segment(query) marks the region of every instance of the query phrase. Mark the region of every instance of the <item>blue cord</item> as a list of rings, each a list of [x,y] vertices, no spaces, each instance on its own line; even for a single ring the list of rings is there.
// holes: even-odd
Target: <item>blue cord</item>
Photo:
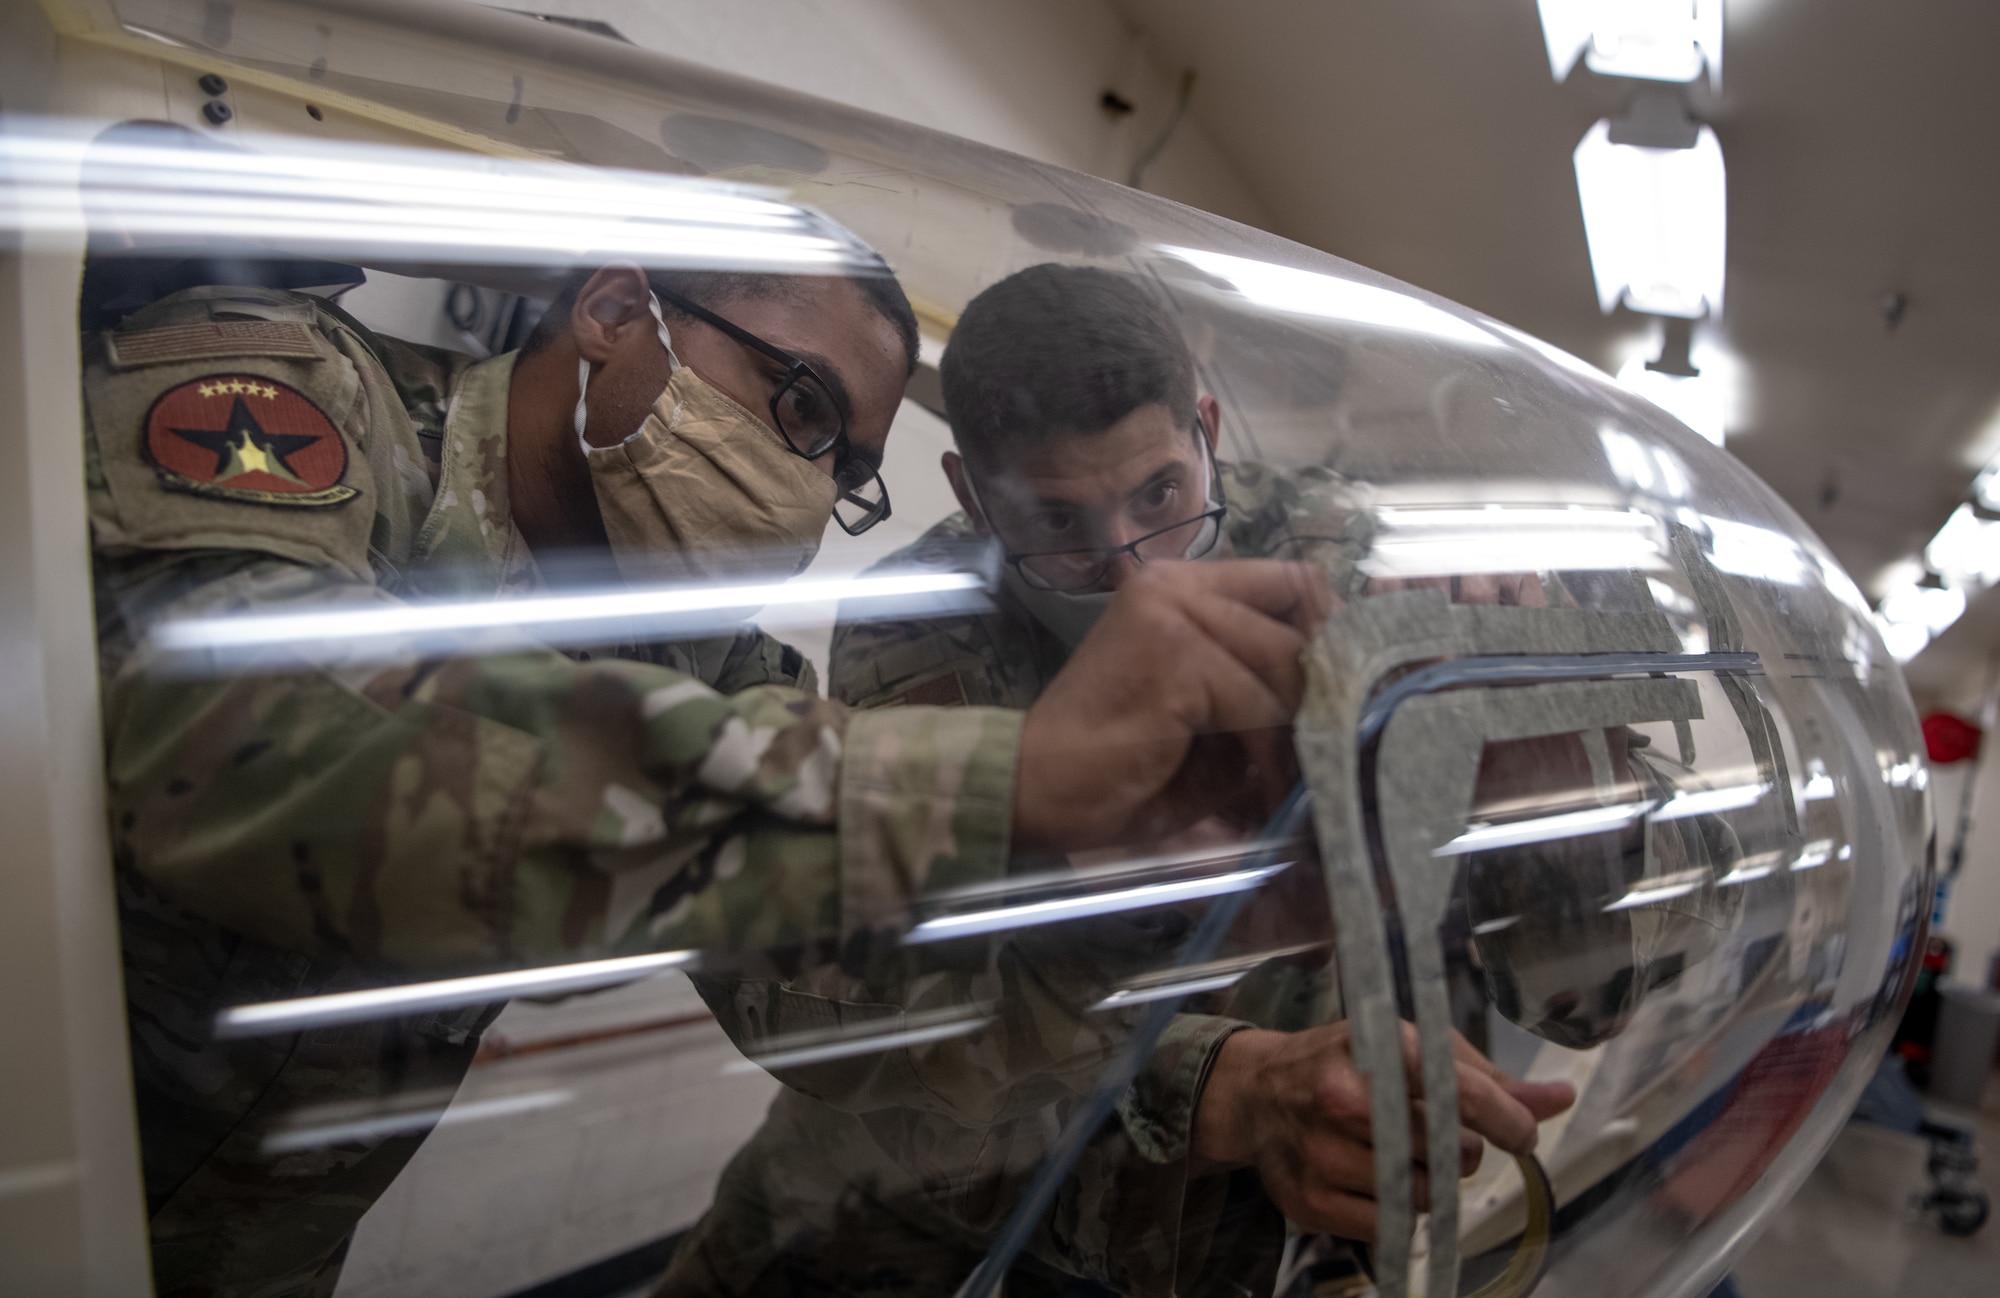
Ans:
[[[1108,1064],[1095,1089],[1066,1125],[984,1259],[957,1292],[956,1298],[991,1298],[1082,1153],[1157,1046],[1158,1041],[1186,1001],[1184,994],[1154,1000],[1124,1049]],[[1218,899],[1208,910],[1172,968],[1198,964],[1210,958],[1251,893],[1249,889]],[[1263,845],[1251,860],[1251,868],[1270,868],[1303,827],[1309,807],[1303,782],[1288,796],[1260,835]]]

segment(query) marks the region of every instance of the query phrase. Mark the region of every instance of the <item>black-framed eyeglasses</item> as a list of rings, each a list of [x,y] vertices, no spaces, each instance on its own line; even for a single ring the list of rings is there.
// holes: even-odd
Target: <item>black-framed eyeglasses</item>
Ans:
[[[1155,560],[1196,559],[1208,554],[1219,540],[1227,510],[1226,504],[1218,503],[1200,513],[1116,547],[1098,547],[1025,553],[1006,550],[1004,558],[1028,585],[1053,592],[1073,592],[1097,585],[1121,555],[1130,555],[1139,565]],[[1194,432],[1207,464],[1212,489],[1215,480],[1214,461],[1202,429],[1198,425]]]
[[[846,415],[831,386],[805,361],[655,281],[649,285],[661,298],[741,344],[786,366],[786,374],[773,393],[769,405],[773,421],[788,449],[806,460],[816,460],[831,452],[835,455],[834,480],[837,489],[834,518],[849,535],[859,535],[891,515],[888,492],[875,463],[854,452],[848,437]]]

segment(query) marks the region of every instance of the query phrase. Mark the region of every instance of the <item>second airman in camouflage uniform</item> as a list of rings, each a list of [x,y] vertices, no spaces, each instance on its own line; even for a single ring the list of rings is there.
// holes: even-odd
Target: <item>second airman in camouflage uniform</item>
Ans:
[[[715,1209],[694,1229],[659,1292],[664,1295],[927,1294],[955,1290],[997,1235],[1060,1125],[1089,1090],[1136,1017],[1092,1005],[1124,977],[1168,963],[1189,922],[1173,912],[1101,921],[1001,944],[981,971],[1008,991],[990,1028],[926,1048],[905,1067],[818,1087],[789,1075],[764,1127],[724,1174]],[[1339,1017],[1326,923],[1309,904],[1284,933],[1251,935],[1238,950],[1285,950],[1230,988],[1176,1017],[1113,1121],[1092,1141],[1008,1282],[1008,1294],[1269,1294],[1286,1226],[1250,1171],[1204,1176],[1192,1149],[1195,1112],[1221,1043],[1246,1026],[1298,1030]],[[1001,283],[967,309],[967,322],[1008,293],[1111,293],[1111,310],[1138,322],[1140,339],[1119,344],[1133,372],[1085,377],[1111,408],[1092,415],[1040,409],[1053,436],[983,457],[966,443],[967,323],[946,353],[946,397],[963,458],[951,467],[956,485],[981,472],[971,507],[1011,476],[1036,480],[1049,446],[1120,437],[1134,406],[1158,416],[1157,428],[1107,446],[1101,459],[1136,481],[1165,446],[1182,461],[1214,465],[1207,487],[1181,481],[1179,501],[1159,503],[1161,526],[1219,505],[1220,525],[1201,557],[1310,558],[1352,591],[1368,525],[1349,485],[1329,469],[1280,470],[1193,457],[1215,430],[1214,404],[1204,399],[1196,433],[1146,384],[1143,327],[1159,318],[1140,295],[1104,272],[1044,265]],[[1051,593],[1024,587],[1015,558],[990,611],[884,622],[844,618],[833,639],[830,692],[861,708],[1031,706],[1065,665],[1079,632],[1070,623],[1050,627],[1035,612]],[[870,572],[953,571],[973,565],[994,533],[959,511]],[[933,986],[941,1004],[977,999],[969,979],[952,994]],[[1063,301],[1050,313],[1081,329]],[[1026,400],[1019,389],[991,396],[997,402]]]

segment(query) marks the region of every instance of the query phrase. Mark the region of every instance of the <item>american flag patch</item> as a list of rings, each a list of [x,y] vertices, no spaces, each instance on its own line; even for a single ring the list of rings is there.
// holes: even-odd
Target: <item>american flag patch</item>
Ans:
[[[198,359],[257,356],[316,359],[321,354],[306,326],[292,322],[256,321],[212,321],[106,335],[107,355],[113,365],[121,368]]]

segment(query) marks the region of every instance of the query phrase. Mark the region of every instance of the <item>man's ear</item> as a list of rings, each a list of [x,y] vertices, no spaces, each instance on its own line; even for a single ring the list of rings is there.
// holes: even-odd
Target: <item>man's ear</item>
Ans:
[[[1197,400],[1197,415],[1211,453],[1216,451],[1219,436],[1220,414],[1219,403],[1213,395],[1204,394]]]
[[[569,323],[572,339],[583,358],[595,364],[605,363],[633,328],[653,329],[648,303],[652,293],[642,270],[631,264],[614,264],[599,268],[579,291],[570,312]]]
[[[956,452],[948,450],[942,454],[940,464],[961,507],[970,518],[978,534],[984,537],[992,535],[991,528],[978,506],[978,502],[970,488],[964,459]]]

